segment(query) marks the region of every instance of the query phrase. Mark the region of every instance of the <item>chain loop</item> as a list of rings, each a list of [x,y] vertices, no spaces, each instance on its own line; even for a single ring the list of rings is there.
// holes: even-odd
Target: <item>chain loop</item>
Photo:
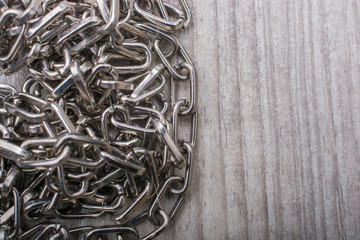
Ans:
[[[16,1],[0,0],[0,73],[10,75],[25,67],[29,74],[19,91],[9,85],[0,83],[0,239],[104,239],[108,238],[127,239],[151,239],[159,235],[174,219],[185,199],[189,188],[197,129],[197,78],[194,64],[175,33],[189,26],[192,14],[186,0],[181,0],[170,3],[163,0],[94,0],[64,1],[36,0]],[[100,218],[109,215],[113,222],[112,226],[69,226],[67,220]],[[177,84],[190,84],[188,99],[180,99]],[[138,230],[140,221],[152,226],[152,232],[140,236]],[[163,206],[171,204],[170,211],[165,211]],[[63,224],[49,222],[53,218]],[[181,137],[189,133],[190,137]]]

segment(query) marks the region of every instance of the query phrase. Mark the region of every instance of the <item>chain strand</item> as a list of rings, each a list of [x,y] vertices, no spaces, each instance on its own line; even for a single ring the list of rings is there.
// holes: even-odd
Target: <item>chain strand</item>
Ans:
[[[82,0],[78,1],[40,0],[0,0],[0,70],[2,74],[10,75],[25,67],[29,73],[20,91],[9,85],[0,84],[0,213],[0,239],[105,239],[111,235],[119,239],[152,239],[162,232],[174,219],[185,199],[190,182],[197,127],[197,78],[194,65],[185,49],[174,34],[190,25],[191,13],[186,0],[179,0],[177,4],[156,0]],[[75,226],[67,221],[73,219],[103,219],[107,215],[114,223],[109,226]],[[153,228],[152,232],[141,234],[138,230],[144,222]],[[177,98],[181,89],[189,89],[189,99]],[[190,137],[182,136],[189,131]]]

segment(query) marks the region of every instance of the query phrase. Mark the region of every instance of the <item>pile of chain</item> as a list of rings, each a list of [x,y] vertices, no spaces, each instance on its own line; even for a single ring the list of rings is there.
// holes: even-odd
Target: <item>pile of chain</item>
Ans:
[[[68,1],[46,0],[0,0],[0,70],[2,74],[11,75],[26,66],[28,78],[18,80],[24,83],[20,91],[7,84],[0,84],[0,207],[0,239],[106,239],[112,235],[111,239],[152,239],[164,230],[174,218],[185,199],[190,180],[193,150],[196,140],[197,119],[196,114],[196,76],[194,66],[189,56],[174,34],[189,25],[191,16],[186,0],[181,0],[177,3],[168,3],[161,0],[80,0]],[[93,219],[99,219],[99,226],[76,225],[71,219]],[[151,232],[142,234],[138,230],[144,223]],[[112,224],[104,226],[100,223],[105,219],[111,219]],[[180,99],[180,89],[187,90],[186,96]]]

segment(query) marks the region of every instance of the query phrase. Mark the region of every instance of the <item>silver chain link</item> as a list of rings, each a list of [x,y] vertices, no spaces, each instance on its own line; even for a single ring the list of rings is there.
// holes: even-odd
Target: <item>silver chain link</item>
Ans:
[[[10,75],[26,67],[28,75],[20,91],[7,84],[0,84],[0,205],[0,239],[113,239],[152,239],[162,232],[174,219],[185,199],[189,187],[197,128],[197,79],[194,65],[185,49],[175,35],[180,30],[189,26],[191,19],[191,14],[186,0],[168,3],[161,0],[80,0],[76,1],[40,0],[0,0],[0,70],[2,74]],[[72,219],[103,219],[107,216],[113,221],[112,225],[100,226],[74,225]],[[142,223],[152,227],[152,232],[141,234],[138,230]],[[179,90],[188,89],[188,97],[180,97]]]

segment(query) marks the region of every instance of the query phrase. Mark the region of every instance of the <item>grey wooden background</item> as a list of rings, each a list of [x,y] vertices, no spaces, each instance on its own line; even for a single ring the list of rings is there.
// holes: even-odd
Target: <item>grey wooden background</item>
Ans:
[[[159,239],[360,239],[360,54],[360,1],[323,0],[188,0],[194,14],[193,25],[180,37],[197,64],[199,83],[199,133],[195,165],[190,195],[178,219]],[[15,84],[19,77],[4,79]]]

